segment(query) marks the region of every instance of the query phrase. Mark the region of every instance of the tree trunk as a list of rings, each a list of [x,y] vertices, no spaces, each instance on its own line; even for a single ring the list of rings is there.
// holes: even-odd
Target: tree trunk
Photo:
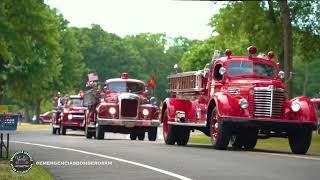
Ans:
[[[274,35],[273,39],[279,39],[278,37],[280,33],[280,29],[279,24],[277,21],[276,15],[274,11],[273,1],[272,0],[268,0],[268,13],[269,13],[268,17],[271,21],[274,27],[276,28],[274,28],[273,37]],[[280,42],[278,46],[279,50],[280,51],[276,54],[278,55],[279,67],[280,70],[284,70],[284,48],[282,44]]]
[[[30,122],[30,120],[29,107],[27,103],[24,103],[23,107],[24,111],[24,121],[26,122]]]
[[[35,99],[34,107],[35,109],[34,110],[36,119],[35,122],[37,124],[39,124],[39,120],[40,114],[41,108],[40,110],[41,101],[42,100],[38,99],[36,101]]]
[[[4,91],[5,81],[1,79],[0,80],[0,105],[4,104],[3,103]],[[0,72],[3,73],[4,73],[4,65],[5,63],[3,58],[1,54],[0,55]]]
[[[303,96],[307,96],[307,88],[309,77],[309,71],[308,73],[309,68],[309,64],[307,63],[306,62],[305,67],[304,76],[305,74],[304,81],[303,92]]]
[[[4,93],[3,86],[0,81],[0,105],[4,104],[3,103],[3,97]]]
[[[290,15],[290,12],[288,7],[287,0],[279,0],[280,9],[282,21],[283,30],[284,34],[284,67],[286,79],[287,79],[290,77],[290,73],[292,70],[293,50],[293,44],[292,27]],[[287,96],[288,98],[292,98],[293,81],[291,80],[286,84]]]

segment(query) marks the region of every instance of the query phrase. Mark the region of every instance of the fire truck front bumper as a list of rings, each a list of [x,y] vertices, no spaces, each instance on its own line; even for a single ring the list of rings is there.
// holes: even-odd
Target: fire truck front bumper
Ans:
[[[100,125],[118,126],[124,126],[129,128],[132,127],[157,127],[160,125],[160,121],[158,120],[152,119],[152,120],[132,119],[110,119],[98,118],[97,123]]]
[[[298,120],[294,120],[274,119],[264,119],[260,118],[258,119],[250,118],[244,119],[246,118],[226,117],[221,117],[221,121],[222,120],[224,125],[232,127],[256,127],[261,129],[274,130],[288,130],[300,128],[308,128],[312,130],[317,130],[317,123],[307,122],[303,122]]]

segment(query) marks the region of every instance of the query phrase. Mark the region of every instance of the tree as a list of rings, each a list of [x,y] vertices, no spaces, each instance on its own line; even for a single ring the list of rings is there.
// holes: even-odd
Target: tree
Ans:
[[[197,43],[197,41],[188,39],[183,37],[172,38],[168,37],[164,34],[141,33],[135,36],[126,36],[124,39],[125,42],[139,53],[141,58],[143,59],[142,70],[140,74],[141,79],[145,81],[149,80],[152,75],[156,76],[156,86],[154,94],[157,97],[162,100],[168,96],[166,89],[168,89],[168,85],[167,76],[173,72],[173,65],[178,63],[181,59],[184,53],[188,51],[193,44]]]
[[[12,83],[21,78],[14,75],[16,74],[22,74],[28,71],[27,67],[34,63],[36,64],[43,63],[37,54],[44,54],[49,57],[55,57],[59,52],[58,41],[57,43],[58,32],[53,28],[57,22],[52,16],[48,6],[37,0],[15,1],[7,0],[3,0],[0,4],[0,66],[2,70],[0,84],[1,93],[0,98],[5,94],[4,91],[8,87],[8,82]],[[13,77],[17,77],[19,79],[12,79]]]
[[[33,108],[38,121],[39,118],[41,103],[44,99],[51,99],[53,92],[56,88],[62,88],[69,91],[80,79],[79,75],[83,69],[82,58],[73,34],[67,28],[68,22],[55,9],[51,9],[40,0],[11,1],[5,0],[0,3],[0,67],[2,71],[0,78],[0,85],[3,95],[5,90],[5,96],[13,99],[26,109]],[[79,69],[74,70],[75,66]]]
[[[216,49],[220,49],[221,48],[217,46],[216,38],[214,37],[210,37],[202,42],[194,44],[191,48],[189,52],[188,50],[182,57],[180,64],[183,71],[187,71],[196,70],[202,69],[207,63],[210,63],[214,52]]]
[[[293,65],[292,60],[293,62],[293,42],[292,27],[290,13],[287,1],[285,0],[280,0],[282,1],[277,1],[279,2],[282,20],[283,31],[284,35],[284,62],[285,76],[288,80],[290,76],[290,74],[291,70],[292,72]],[[287,95],[290,99],[292,96],[293,81],[288,81],[286,85],[287,93]]]
[[[228,48],[232,50],[233,54],[240,55],[247,55],[246,48],[254,44],[258,48],[259,52],[266,53],[271,50],[277,53],[277,57],[279,57],[277,52],[281,52],[281,40],[279,40],[279,36],[276,30],[274,33],[275,25],[274,27],[275,20],[277,23],[277,18],[271,17],[270,13],[263,7],[263,2],[259,1],[246,1],[242,2],[231,2],[227,4],[225,8],[220,9],[219,13],[213,16],[208,24],[213,28],[213,31],[217,33],[216,37],[217,47]]]
[[[129,45],[124,42],[120,37],[114,34],[106,32],[98,25],[92,25],[92,28],[74,28],[75,33],[78,41],[79,41],[79,46],[83,55],[85,63],[89,70],[86,72],[83,72],[81,85],[84,89],[87,78],[87,73],[92,71],[97,73],[101,81],[111,78],[120,77],[121,72],[128,72],[131,77],[139,77],[141,72],[143,72],[142,68],[144,63],[142,62],[144,61],[139,54],[139,52],[134,49]]]

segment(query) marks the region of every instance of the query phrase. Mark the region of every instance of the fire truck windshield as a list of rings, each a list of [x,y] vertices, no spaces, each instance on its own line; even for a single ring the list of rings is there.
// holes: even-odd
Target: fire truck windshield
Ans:
[[[229,77],[248,76],[256,76],[263,77],[274,78],[276,75],[276,71],[274,67],[272,65],[260,62],[244,61],[233,61],[228,63],[228,71],[227,69],[228,75]]]
[[[83,105],[83,103],[82,99],[76,98],[70,98],[68,101],[67,105],[70,106],[82,107]]]
[[[132,82],[112,82],[108,84],[108,89],[112,92],[127,92],[136,93],[140,93],[144,92],[144,85],[140,83]]]

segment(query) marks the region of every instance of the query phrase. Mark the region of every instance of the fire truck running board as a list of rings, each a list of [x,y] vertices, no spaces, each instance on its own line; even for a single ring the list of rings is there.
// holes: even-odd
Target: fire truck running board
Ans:
[[[170,121],[167,123],[171,125],[186,126],[201,127],[205,127],[208,125],[205,123],[189,123],[175,122]]]

